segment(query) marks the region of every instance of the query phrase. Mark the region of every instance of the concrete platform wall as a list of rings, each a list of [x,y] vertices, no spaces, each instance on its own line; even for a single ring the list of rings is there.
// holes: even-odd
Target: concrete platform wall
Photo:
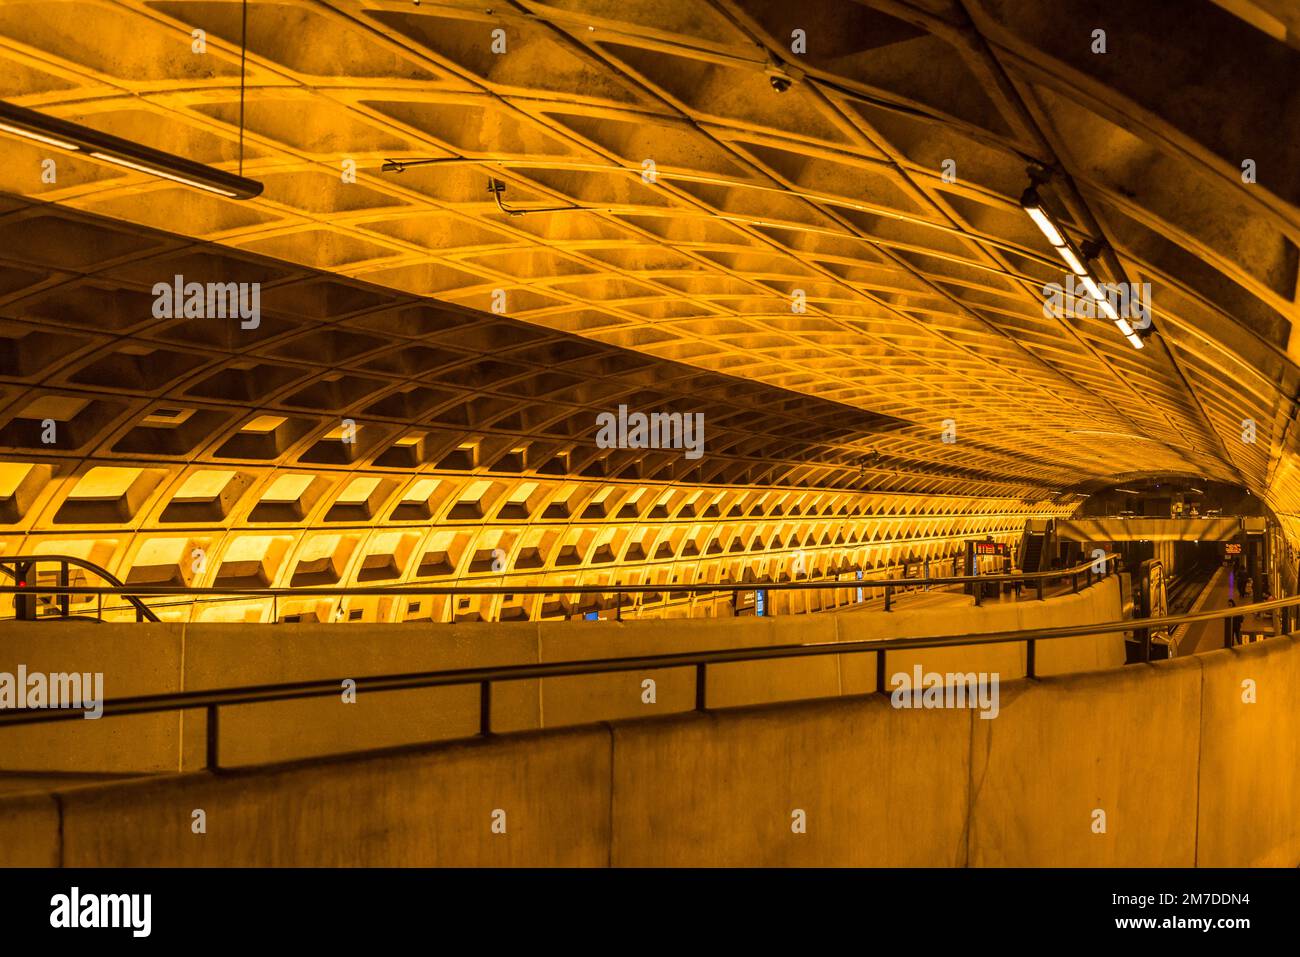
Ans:
[[[882,695],[839,698],[510,735],[489,740],[213,774],[204,772],[64,789],[57,795],[0,797],[0,865],[227,865],[838,866],[1295,866],[1300,863],[1300,712],[1295,707],[1300,655],[1295,639],[1283,637],[1243,648],[1090,674],[1003,683],[998,717],[986,721],[971,709],[898,710]],[[206,812],[206,834],[192,831],[195,809]]]
[[[1118,619],[1118,578],[1112,577],[1074,595],[976,607],[963,595],[929,607],[827,613],[756,618],[385,625],[287,624],[276,625],[5,622],[0,640],[0,671],[14,673],[21,662],[32,672],[102,672],[109,697],[470,667],[673,653],[711,649],[994,632]],[[222,709],[221,758],[227,768],[466,737],[478,731],[478,689],[469,687],[358,695],[355,703],[345,704],[339,697]],[[0,730],[0,770],[121,773],[199,770],[205,763],[206,715],[198,712]],[[491,726],[501,733],[684,712],[695,707],[695,672],[691,668],[494,684]],[[707,676],[708,705],[722,707],[867,693],[876,690],[876,655],[844,655],[710,666]],[[889,654],[887,674],[908,670],[917,662],[932,670],[999,672],[1004,680],[1026,673],[1024,644]],[[1085,670],[1123,663],[1121,635],[1040,644],[1039,674]]]

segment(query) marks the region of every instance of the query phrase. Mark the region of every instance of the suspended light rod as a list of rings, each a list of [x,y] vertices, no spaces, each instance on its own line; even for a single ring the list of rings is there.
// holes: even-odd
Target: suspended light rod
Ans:
[[[1095,302],[1099,312],[1114,322],[1122,335],[1137,349],[1143,349],[1144,342],[1126,319],[1120,316],[1091,273],[1086,263],[1086,258],[1074,245],[1041,201],[1036,186],[1030,186],[1023,192],[1020,203],[1022,207]]]
[[[262,183],[83,126],[52,117],[42,113],[0,101],[0,132],[21,137],[65,151],[84,154],[92,158],[237,200],[251,199],[263,191]]]

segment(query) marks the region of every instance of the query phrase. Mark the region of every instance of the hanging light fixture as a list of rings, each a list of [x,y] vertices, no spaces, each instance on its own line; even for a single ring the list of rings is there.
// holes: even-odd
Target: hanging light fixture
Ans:
[[[1127,319],[1120,316],[1092,274],[1087,264],[1090,258],[1074,246],[1064,231],[1042,202],[1038,192],[1036,179],[1021,195],[1020,204],[1096,304],[1098,311],[1116,324],[1118,329],[1134,348],[1142,350],[1144,343]]]
[[[0,101],[0,132],[25,138],[44,145],[75,153],[237,200],[251,199],[263,191],[262,183],[83,126]]]

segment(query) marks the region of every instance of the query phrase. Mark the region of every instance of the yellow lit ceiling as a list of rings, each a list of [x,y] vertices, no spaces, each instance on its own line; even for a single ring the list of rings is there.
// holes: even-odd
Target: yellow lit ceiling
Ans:
[[[167,465],[155,488],[177,490],[201,466],[248,475],[230,516],[250,514],[278,468],[321,475],[392,468],[489,480],[516,491],[531,482],[640,482],[651,499],[670,488],[752,495],[798,488],[859,503],[863,493],[959,496],[1012,529],[1042,500],[1068,512],[1074,491],[1137,474],[1178,474],[1245,484],[1288,520],[1300,507],[1293,484],[1296,290],[1300,235],[1300,50],[1270,3],[894,0],[604,0],[506,3],[248,2],[242,172],[266,184],[262,197],[241,204],[63,153],[48,183],[40,145],[0,134],[0,257],[7,265],[0,303],[12,359],[3,370],[3,420],[82,422],[86,443],[64,453],[5,438],[12,467],[50,467],[51,503],[11,525],[16,537],[52,532],[75,487],[62,480],[122,456]],[[240,169],[241,2],[19,2],[0,0],[0,98],[232,171]],[[1044,317],[1042,285],[1063,280],[1064,267],[1017,204],[1031,159],[1061,170],[1044,192],[1075,238],[1106,239],[1105,279],[1151,283],[1156,335],[1135,352],[1107,320]],[[673,408],[731,401],[700,464],[597,451],[579,423],[652,385]],[[264,329],[214,332],[150,319],[147,290],[176,272],[265,283]],[[341,417],[371,432],[356,459],[329,459]],[[573,424],[564,441],[546,435],[549,374]],[[340,480],[304,490],[324,510],[348,490]],[[256,445],[238,434],[275,435],[263,459],[229,455]],[[158,443],[157,406],[187,416]],[[129,571],[128,548],[114,538],[114,566]],[[284,419],[261,432],[245,428],[254,415]],[[288,557],[272,578],[287,583],[297,566]],[[1242,161],[1253,160],[1258,182],[1242,182]],[[1092,53],[1096,29],[1106,31],[1107,53]],[[389,160],[437,160],[385,172]],[[285,528],[318,522],[289,510]],[[137,531],[154,521],[127,509]],[[601,546],[577,549],[584,567]]]

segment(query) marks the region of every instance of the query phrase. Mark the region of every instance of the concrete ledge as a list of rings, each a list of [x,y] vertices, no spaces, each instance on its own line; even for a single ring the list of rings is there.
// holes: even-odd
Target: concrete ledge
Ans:
[[[618,866],[958,866],[964,863],[969,747],[970,711],[910,711],[906,721],[879,695],[620,725],[614,728],[613,863]],[[806,833],[793,832],[795,811],[805,814]]]
[[[1115,866],[1188,867],[1196,864],[1196,796],[1199,747],[1200,661],[1188,658],[1085,675],[1008,683],[1001,686],[1001,712],[995,720],[974,720],[970,860],[972,866]],[[1104,814],[1105,833],[1094,832],[1098,811]]]
[[[1300,702],[1300,652],[1293,638],[1283,637],[1199,656],[1203,664],[1197,864],[1201,866],[1259,866],[1292,867],[1300,862]]]
[[[611,755],[609,730],[598,728],[409,751],[394,754],[214,775],[204,773],[78,789],[63,794],[63,863],[68,866],[594,866],[608,864]],[[206,812],[207,833],[192,833],[193,810]],[[493,812],[505,811],[505,834],[493,833]]]
[[[182,640],[186,626],[173,624],[16,622],[6,622],[0,648],[0,671],[14,674],[22,663],[30,673],[102,673],[105,698],[176,692],[182,689]],[[183,715],[173,713],[0,730],[0,770],[71,772],[174,772],[181,769]]]
[[[0,867],[57,867],[60,863],[60,814],[57,796],[46,794],[28,794],[0,797]]]
[[[186,690],[426,671],[537,662],[537,625],[523,622],[495,624],[489,637],[479,625],[367,625],[343,626],[291,624],[275,625],[269,636],[241,625],[219,624],[189,625],[184,633]],[[285,761],[349,751],[452,739],[476,732],[479,722],[478,689],[467,687],[358,695],[355,704],[343,704],[341,686],[339,697],[222,709],[222,762],[229,765]],[[493,724],[500,731],[530,730],[540,726],[539,684],[533,681],[502,684],[493,689]],[[201,750],[195,763],[186,763],[185,769],[202,768]],[[205,718],[197,714],[190,721],[203,726]]]
[[[802,699],[835,697],[841,694],[841,655],[722,664],[709,667],[707,678],[707,705],[712,708],[725,708]],[[771,618],[769,630],[751,632],[745,639],[753,646],[765,646],[837,642],[841,617],[838,613],[797,617],[789,616]]]
[[[964,595],[920,607],[793,616],[657,620],[384,625],[284,624],[269,627],[238,624],[147,624],[15,623],[0,650],[0,670],[14,670],[19,662],[40,671],[105,671],[105,695],[115,696],[473,667],[775,645],[1009,630],[1107,618],[1118,601],[1114,577],[1076,595],[974,608]],[[345,704],[340,697],[222,709],[221,756],[226,767],[289,761],[362,750],[455,739],[478,730],[478,690],[466,687],[359,696],[355,704]],[[206,714],[191,713],[112,719],[83,726],[0,730],[0,769],[113,773],[197,771],[205,764]],[[696,676],[693,668],[496,683],[492,691],[492,727],[499,733],[683,713],[694,708]],[[707,669],[707,703],[717,709],[876,691],[876,654],[864,653],[714,665]],[[889,652],[887,676],[922,663],[926,670],[997,672],[1004,678],[1024,674],[1024,645],[1008,643],[994,646]],[[1047,649],[1039,651],[1051,667],[1095,667],[1107,660],[1093,647]],[[1122,656],[1122,638],[1112,637],[1117,654]]]
[[[72,786],[50,794],[0,796],[0,864],[107,866],[519,865],[724,866],[1295,866],[1300,860],[1294,797],[1300,784],[1299,652],[1289,637],[1238,649],[1085,675],[1002,683],[996,719],[965,709],[894,709],[884,694],[748,707],[559,731],[545,731],[239,771]],[[207,813],[208,833],[192,834],[191,813],[198,807]],[[493,810],[506,811],[507,835],[491,832]],[[1254,680],[1257,704],[1240,698],[1245,680]]]

